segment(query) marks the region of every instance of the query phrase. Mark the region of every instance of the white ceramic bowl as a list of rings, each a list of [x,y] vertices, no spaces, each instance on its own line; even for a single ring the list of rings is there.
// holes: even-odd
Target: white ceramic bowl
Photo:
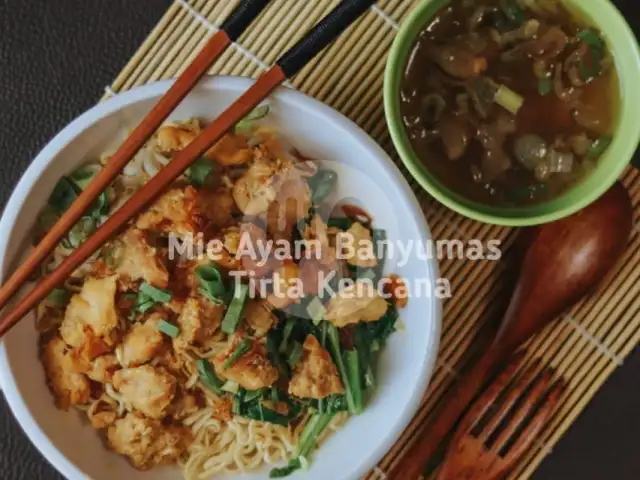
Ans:
[[[374,465],[390,448],[414,415],[434,367],[440,335],[441,307],[436,297],[411,298],[401,317],[405,328],[391,337],[378,365],[378,392],[364,414],[351,420],[315,453],[310,471],[292,476],[315,480],[358,478]],[[390,240],[429,241],[431,236],[419,206],[406,181],[382,149],[352,122],[323,104],[294,90],[282,88],[271,97],[272,111],[267,122],[274,125],[303,153],[314,158],[342,163],[338,188],[339,195],[356,198],[372,213],[378,226],[387,229]],[[99,436],[76,411],[63,412],[55,408],[39,360],[33,318],[25,318],[6,338],[0,350],[0,382],[8,403],[25,432],[48,461],[69,479],[181,479],[177,469],[169,468],[142,473],[131,468],[126,460],[106,449]],[[134,126],[169,87],[170,82],[161,82],[131,90],[93,108],[72,122],[49,143],[29,167],[10,198],[0,223],[0,270],[4,278],[30,245],[30,229],[59,177],[90,158],[95,158],[123,134],[123,130]],[[202,118],[210,120],[251,85],[251,79],[219,77],[204,80],[172,115],[173,119]],[[420,279],[435,282],[438,272],[436,262],[419,260],[414,254],[406,265],[387,267],[410,282]],[[241,478],[265,478],[265,471]]]

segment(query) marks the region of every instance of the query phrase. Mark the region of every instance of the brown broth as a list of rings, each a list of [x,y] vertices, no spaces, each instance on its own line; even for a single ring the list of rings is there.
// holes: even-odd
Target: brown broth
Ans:
[[[463,156],[457,160],[447,158],[441,140],[430,135],[423,120],[422,101],[427,95],[437,92],[445,99],[448,110],[456,101],[456,95],[462,88],[442,83],[443,76],[449,78],[428,56],[427,49],[435,43],[445,45],[457,38],[469,34],[468,23],[471,12],[479,6],[499,6],[499,0],[476,0],[471,9],[463,7],[462,0],[453,0],[450,5],[443,8],[423,30],[417,39],[407,64],[400,93],[401,109],[407,133],[414,150],[429,170],[447,187],[474,201],[497,206],[509,206],[534,203],[554,198],[593,169],[593,161],[577,157],[573,170],[568,173],[555,173],[544,182],[544,188],[530,188],[542,183],[516,159],[513,153],[513,141],[521,134],[537,134],[551,145],[559,137],[564,138],[585,132],[592,140],[612,134],[613,122],[619,96],[617,74],[612,66],[581,89],[580,101],[590,107],[600,121],[599,127],[587,130],[575,122],[572,107],[553,92],[543,96],[538,89],[538,81],[533,70],[533,60],[527,57],[511,62],[503,61],[500,56],[500,48],[487,33],[488,27],[481,31],[483,38],[489,39],[479,54],[488,59],[488,67],[483,74],[499,84],[504,84],[525,99],[515,119],[516,132],[508,135],[503,148],[510,159],[512,167],[493,182],[473,181],[472,165],[477,170],[485,150],[479,141],[473,138]],[[534,18],[549,25],[558,25],[571,38],[587,26],[562,9],[558,12],[544,17],[527,10],[526,19]],[[576,47],[570,44],[558,59],[563,61]],[[491,122],[492,117],[479,122]]]

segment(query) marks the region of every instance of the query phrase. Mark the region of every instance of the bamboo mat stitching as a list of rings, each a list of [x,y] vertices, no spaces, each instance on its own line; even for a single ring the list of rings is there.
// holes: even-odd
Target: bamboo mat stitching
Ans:
[[[395,30],[399,30],[400,27],[398,23],[393,20],[390,15],[389,15],[376,5],[375,4],[370,8],[378,15],[390,26]]]
[[[601,354],[608,358],[618,366],[622,366],[624,363],[624,359],[612,352],[600,341],[592,335],[570,315],[566,315],[563,319],[564,320],[575,329],[578,333],[586,338],[588,342],[592,344]]]

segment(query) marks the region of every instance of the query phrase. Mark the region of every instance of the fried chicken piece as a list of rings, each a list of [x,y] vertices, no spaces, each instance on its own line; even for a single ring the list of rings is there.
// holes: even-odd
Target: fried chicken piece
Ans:
[[[118,276],[114,275],[102,279],[94,278],[87,278],[80,292],[72,297],[66,310],[64,319],[60,327],[61,336],[68,345],[75,347],[81,347],[87,344],[84,354],[89,360],[94,357],[105,353],[100,344],[96,344],[98,339],[108,346],[113,344],[112,334],[118,326],[118,320],[115,302],[115,296]]]
[[[238,358],[227,368],[225,368],[225,363],[243,340],[242,336],[236,333],[231,337],[228,348],[214,357],[213,363],[217,374],[222,377],[236,382],[242,387],[251,390],[272,386],[278,380],[278,370],[268,359],[264,345],[256,341],[250,340],[250,349],[244,354]]]
[[[184,188],[172,188],[163,195],[147,210],[139,216],[135,226],[142,230],[154,230],[166,234],[172,234],[180,238],[195,236],[201,229],[202,219],[199,211],[197,207],[197,191],[191,185]]]
[[[310,334],[306,338],[304,343],[302,356],[295,366],[294,372],[289,385],[289,393],[300,398],[308,398],[321,399],[333,394],[340,394],[344,393],[344,389],[341,383],[336,366],[327,350],[322,347],[315,336]]]
[[[163,335],[158,329],[158,323],[164,318],[161,313],[156,312],[149,315],[147,319],[142,322],[135,323],[124,338],[122,345],[122,363],[124,367],[138,366],[150,361],[164,348],[164,339]]]
[[[178,324],[180,328],[180,334],[175,340],[175,345],[183,347],[203,342],[217,331],[221,323],[225,308],[223,305],[218,305],[201,296],[194,296],[187,299],[178,318]]]
[[[166,426],[156,420],[145,418],[136,413],[128,413],[125,417],[116,421],[109,429],[107,433],[108,444],[113,450],[129,458],[134,467],[141,470],[147,470],[156,466],[172,464],[184,454],[193,440],[190,430],[184,427]]]
[[[74,362],[71,353],[63,340],[59,337],[55,335],[46,345],[43,351],[41,359],[50,388],[55,398],[56,404],[60,409],[67,410],[70,405],[80,405],[88,403],[90,398],[90,385],[89,381],[85,375],[76,371],[74,367]]]
[[[168,408],[172,401],[176,392],[177,380],[163,368],[155,368],[149,365],[144,365],[139,367],[120,370],[113,375],[113,386],[135,408],[148,417],[159,419],[163,418],[167,413]]]

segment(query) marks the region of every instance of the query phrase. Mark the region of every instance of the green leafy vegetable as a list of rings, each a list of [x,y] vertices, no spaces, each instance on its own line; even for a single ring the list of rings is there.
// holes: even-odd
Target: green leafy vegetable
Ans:
[[[277,333],[276,330],[271,330],[267,335],[267,350],[270,361],[275,365],[279,372],[282,377],[287,378],[290,376],[290,373],[286,363],[284,361],[279,350],[278,345]]]
[[[301,357],[303,352],[303,345],[298,342],[294,342],[290,353],[289,354],[287,362],[290,368],[293,369]]]
[[[316,174],[308,179],[308,182],[312,192],[312,203],[315,205],[319,205],[325,200],[335,187],[338,178],[337,173],[331,170],[324,169],[320,169]]]
[[[369,330],[371,334],[372,342],[375,340],[383,344],[396,329],[396,324],[399,316],[396,308],[393,304],[389,303],[385,315],[377,321],[367,323],[366,326]]]
[[[359,324],[355,330],[354,342],[358,352],[362,375],[362,380],[366,388],[370,390],[374,388],[375,384],[375,380],[372,367],[373,360],[372,358],[373,354],[372,347],[374,341],[372,333],[365,324]]]
[[[525,22],[526,18],[525,13],[521,6],[517,2],[513,0],[500,0],[500,6],[502,11],[508,20],[515,25],[520,26]]]
[[[338,330],[334,325],[330,324],[327,327],[328,346],[338,370],[345,392],[349,413],[356,415],[358,412],[358,406],[352,390],[347,371],[343,359]]]
[[[266,388],[262,388],[262,389],[246,391],[243,400],[244,403],[249,403],[257,399],[259,399],[263,398],[266,392],[271,390]]]
[[[243,339],[235,348],[225,362],[224,367],[226,369],[231,367],[237,360],[248,352],[251,348],[252,344],[251,340],[247,339]]]
[[[588,63],[583,57],[578,64],[579,73],[583,81],[588,81],[600,75],[601,73],[601,62],[605,56],[606,52],[606,44],[595,30],[588,28],[578,33],[578,38],[586,44],[589,48],[590,58]]]
[[[212,161],[205,157],[200,157],[189,167],[188,172],[188,178],[190,183],[197,186],[203,186],[208,176],[212,171],[214,166]]]
[[[173,338],[177,338],[180,333],[180,328],[173,324],[165,320],[160,320],[157,325],[158,330],[167,335]]]
[[[258,400],[242,409],[241,415],[248,418],[278,425],[289,425],[294,418],[298,415],[300,409],[292,409],[287,415],[283,415],[263,405],[261,400]]]
[[[333,227],[338,228],[345,231],[349,229],[354,222],[353,220],[347,217],[331,217],[327,222],[328,227]]]
[[[249,286],[236,282],[236,284],[233,298],[227,309],[225,316],[221,324],[221,330],[227,334],[231,334],[235,332],[241,320],[247,302]]]
[[[293,318],[287,318],[285,322],[283,332],[281,344],[280,343],[279,351],[283,353],[288,350],[288,341],[296,325],[296,320]]]
[[[218,378],[214,371],[214,370],[209,361],[205,359],[199,359],[196,363],[196,367],[200,375],[200,379],[203,384],[207,387],[214,391],[216,394],[221,395],[223,394],[222,386],[224,385],[224,382]]]
[[[232,412],[236,415],[242,415],[243,411],[242,406],[244,399],[245,390],[242,387],[233,398],[232,403]]]
[[[47,301],[53,305],[58,306],[63,306],[67,304],[71,296],[71,292],[63,288],[54,288],[51,292],[47,297]]]
[[[587,157],[591,159],[596,159],[600,157],[606,150],[609,147],[613,140],[612,136],[603,136],[594,142],[589,149],[588,154],[587,152]]]
[[[239,392],[240,388],[239,384],[236,382],[229,380],[227,381],[226,381],[222,387],[222,390],[229,393],[236,394]]]
[[[213,264],[211,265],[202,265],[196,268],[195,273],[198,279],[201,293],[211,301],[216,304],[221,304],[225,303],[227,295],[226,287],[220,270]]]
[[[588,28],[578,33],[578,38],[584,42],[591,47],[595,48],[603,52],[606,48],[606,44],[595,30]]]
[[[360,414],[364,409],[364,404],[362,382],[362,375],[358,350],[346,350],[343,355],[348,380],[353,398],[353,414]]]
[[[55,186],[48,200],[49,205],[55,209],[59,213],[63,213],[68,209],[78,196],[79,190],[71,180],[67,177],[62,177]]]
[[[301,468],[306,459],[313,450],[317,443],[320,436],[324,430],[329,425],[335,414],[334,412],[327,412],[325,413],[316,413],[309,421],[305,427],[300,437],[298,449],[296,458],[292,459],[286,467],[271,469],[269,476],[271,478],[280,478],[285,477],[297,470]]]

